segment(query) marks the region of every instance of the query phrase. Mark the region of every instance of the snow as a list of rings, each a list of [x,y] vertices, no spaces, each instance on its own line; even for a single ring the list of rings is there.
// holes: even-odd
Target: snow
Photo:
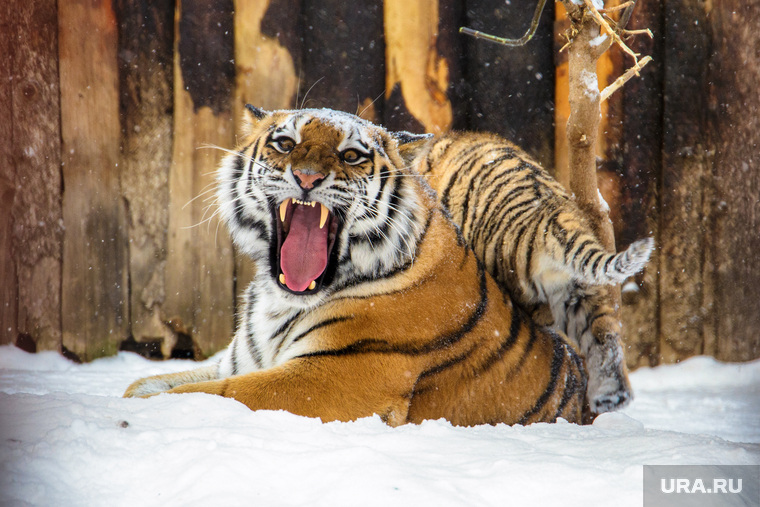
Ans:
[[[324,423],[284,412],[252,411],[234,401],[204,394],[162,395],[149,399],[121,399],[125,387],[138,377],[200,366],[186,361],[151,362],[130,352],[78,366],[53,353],[28,354],[9,346],[0,347],[0,505],[134,506],[275,505],[414,505],[460,506],[483,505],[641,506],[643,464],[760,464],[760,363],[726,364],[701,356],[676,365],[637,370],[631,376],[637,399],[624,412],[602,415],[590,427],[564,423],[509,427],[504,425],[460,428],[439,420],[390,429],[377,416],[350,423]]]
[[[600,35],[596,37],[589,41],[589,45],[592,47],[598,47],[598,46],[606,41],[608,37],[606,34],[600,34]]]
[[[596,73],[585,69],[582,69],[580,72],[579,78],[583,87],[584,94],[589,100],[593,100],[599,96],[598,79]]]
[[[598,196],[600,207],[603,213],[608,213],[610,212],[610,208],[599,189],[597,189]]]

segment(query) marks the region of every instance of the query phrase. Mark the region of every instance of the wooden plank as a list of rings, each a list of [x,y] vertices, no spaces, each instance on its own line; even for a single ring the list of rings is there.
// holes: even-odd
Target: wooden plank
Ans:
[[[640,237],[654,236],[658,248],[660,243],[659,222],[658,184],[662,170],[662,91],[664,66],[662,47],[660,41],[644,36],[637,36],[630,41],[630,47],[636,52],[653,57],[654,61],[648,65],[639,78],[632,79],[619,92],[623,98],[624,131],[623,136],[623,162],[620,170],[625,183],[621,186],[619,203],[620,215],[617,239],[619,246],[624,247]],[[631,369],[641,366],[655,366],[659,360],[659,341],[657,324],[659,255],[654,254],[643,275],[636,277],[637,288],[623,291],[622,315],[627,364]],[[627,27],[631,29],[652,29],[660,38],[663,15],[662,6],[660,0],[638,0],[633,16]]]
[[[422,0],[413,3],[405,0],[385,0],[383,9],[386,50],[386,75],[384,124],[391,129],[440,133],[448,130],[453,123],[452,105],[447,95],[449,87],[449,62],[440,55],[437,45],[439,10],[439,0]]]
[[[707,69],[710,53],[709,25],[704,5],[684,0],[669,0],[666,5],[663,32],[665,43],[664,55],[663,164],[660,217],[660,313],[659,326],[661,362],[672,363],[703,351],[703,323],[710,320],[711,309],[703,306],[703,257],[707,247],[703,219],[705,200],[704,179],[711,174],[711,147],[707,132],[708,90]]]
[[[235,5],[234,31],[235,41],[235,84],[234,122],[237,128],[235,136],[239,139],[244,104],[251,104],[268,110],[294,107],[299,78],[295,67],[300,64],[300,39],[298,35],[298,17],[292,14],[299,12],[299,0],[273,0],[269,2],[255,2],[236,0]],[[245,255],[237,253],[235,259],[235,293],[240,294],[253,278],[255,271],[253,264]]]
[[[449,84],[446,93],[451,106],[453,118],[449,128],[459,130],[467,130],[469,126],[469,85],[465,73],[467,62],[466,44],[469,37],[459,33],[459,29],[464,26],[466,9],[465,1],[457,0],[439,0],[438,9],[439,13],[437,45],[437,50],[442,59],[447,62]]]
[[[522,47],[508,47],[468,37],[465,42],[467,57],[465,65],[467,77],[471,87],[470,114],[470,129],[499,133],[521,146],[545,167],[551,169],[554,164],[554,51],[553,34],[554,2],[547,2],[536,33],[532,40]],[[467,26],[501,37],[520,38],[529,28],[537,0],[513,0],[507,4],[502,0],[467,1]]]
[[[176,331],[191,336],[203,355],[210,355],[227,346],[232,334],[234,306],[234,263],[231,243],[227,234],[220,230],[213,203],[214,175],[223,152],[212,147],[228,147],[233,144],[232,95],[234,75],[232,0],[216,0],[202,5],[194,2],[178,3],[174,71],[175,90],[172,164],[169,177],[170,207],[166,281],[166,314]]]
[[[61,350],[61,259],[63,241],[60,142],[58,64],[58,26],[55,1],[47,1],[19,3],[15,7],[17,35],[14,63],[13,102],[13,138],[17,188],[13,210],[15,224],[14,245],[19,292],[18,311],[18,333],[30,338],[37,350]]]
[[[64,186],[63,214],[66,231],[63,251],[62,320],[64,349],[83,360],[114,354],[127,333],[127,263],[124,212],[119,186],[119,151],[120,137],[116,21],[110,1],[72,1],[59,4],[59,39],[61,98],[61,119]]]
[[[384,82],[383,9],[382,0],[368,0],[358,4],[341,0],[320,0],[302,3],[303,56],[302,62],[303,76],[301,81],[300,94],[304,107],[327,107],[361,115],[373,121],[382,119]]]
[[[234,24],[235,78],[235,120],[239,123],[244,105],[248,103],[268,110],[293,107],[298,85],[297,67],[300,63],[300,41],[298,37],[298,17],[299,5],[298,0],[278,0],[255,2],[236,0]]]
[[[714,234],[710,243],[714,252],[715,307],[714,311],[717,343],[706,351],[725,361],[744,361],[760,357],[760,313],[757,308],[760,297],[760,207],[760,173],[757,168],[760,164],[760,96],[756,87],[760,79],[760,63],[758,59],[760,15],[760,0],[725,0],[714,4],[709,19],[713,34],[714,47],[710,77],[712,84],[713,107],[710,121],[714,134],[716,152],[713,179],[715,187],[715,196],[710,208],[714,213]]]
[[[147,2],[143,0],[119,0],[116,4],[119,32],[121,121],[123,125],[121,187],[127,205],[130,285],[130,315],[131,335],[138,342],[161,342],[164,353],[168,357],[176,342],[175,332],[166,325],[162,307],[165,297],[165,275],[167,240],[169,192],[168,183],[172,149],[172,137],[174,14],[174,2],[170,0]]]
[[[12,106],[16,29],[16,2],[9,2],[0,3],[0,305],[0,345],[15,343],[18,333],[17,329],[18,309],[18,286],[13,248],[13,232],[14,220],[12,211],[16,190],[16,170],[13,158],[13,113]]]
[[[60,318],[62,225],[61,216],[60,144],[58,70],[58,40],[55,2],[26,3],[14,1],[3,4],[5,11],[1,17],[7,25],[2,30],[9,46],[2,51],[2,111],[2,168],[0,172],[0,198],[4,204],[0,226],[3,248],[0,263],[3,297],[1,343],[23,343],[28,350],[61,350],[61,322]]]

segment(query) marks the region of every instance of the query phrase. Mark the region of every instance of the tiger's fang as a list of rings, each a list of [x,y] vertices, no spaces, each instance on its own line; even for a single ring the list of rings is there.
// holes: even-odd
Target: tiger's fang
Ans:
[[[319,228],[321,229],[325,226],[329,212],[329,210],[321,203],[320,202],[321,211]]]

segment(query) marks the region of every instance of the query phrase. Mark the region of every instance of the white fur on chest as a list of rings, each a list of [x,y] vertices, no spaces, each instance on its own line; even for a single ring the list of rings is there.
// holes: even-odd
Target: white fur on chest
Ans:
[[[237,330],[233,339],[219,365],[220,378],[274,367],[309,351],[311,346],[309,338],[296,339],[307,331],[309,327],[308,310],[290,305],[285,299],[279,296],[280,289],[273,290],[268,281],[256,280],[246,292]]]

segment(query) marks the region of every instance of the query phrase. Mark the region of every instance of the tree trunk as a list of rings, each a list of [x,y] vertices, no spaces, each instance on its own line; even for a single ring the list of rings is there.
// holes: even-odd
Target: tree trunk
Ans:
[[[588,218],[597,236],[605,247],[612,252],[615,248],[614,235],[608,212],[602,208],[597,177],[596,148],[601,113],[596,64],[601,53],[599,45],[592,45],[591,41],[600,35],[599,26],[590,18],[573,20],[579,30],[568,48],[569,104],[570,112],[567,127],[569,166],[569,189],[574,193],[576,201]],[[572,16],[577,16],[580,12],[577,8],[575,12],[568,12]]]

